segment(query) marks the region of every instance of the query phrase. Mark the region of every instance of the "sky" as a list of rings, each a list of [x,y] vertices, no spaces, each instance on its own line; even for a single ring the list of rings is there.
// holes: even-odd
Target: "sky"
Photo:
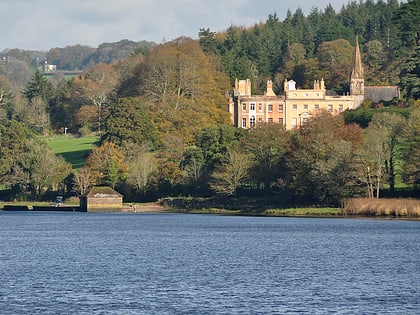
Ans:
[[[125,39],[136,41],[152,41],[158,43],[168,42],[181,36],[197,39],[200,28],[208,28],[214,32],[224,31],[231,25],[248,27],[260,22],[265,22],[270,14],[276,13],[280,20],[284,19],[289,8],[293,14],[299,7],[306,16],[315,7],[323,11],[329,3],[338,12],[344,4],[348,4],[351,0],[206,0],[69,0],[0,0],[0,52],[12,48],[47,51],[52,48],[69,46],[78,44],[90,46],[95,48],[104,43],[116,42]]]

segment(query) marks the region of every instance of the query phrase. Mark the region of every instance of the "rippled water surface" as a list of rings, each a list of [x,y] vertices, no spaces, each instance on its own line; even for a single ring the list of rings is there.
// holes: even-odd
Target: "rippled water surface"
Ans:
[[[420,307],[420,222],[416,221],[241,217],[177,214],[69,213],[0,212],[0,314],[302,314],[418,314]]]

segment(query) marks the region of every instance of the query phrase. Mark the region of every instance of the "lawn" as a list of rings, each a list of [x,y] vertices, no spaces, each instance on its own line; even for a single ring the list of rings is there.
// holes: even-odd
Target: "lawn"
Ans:
[[[99,141],[99,137],[95,136],[81,137],[64,136],[55,137],[47,141],[47,143],[54,153],[58,155],[63,157],[67,162],[71,164],[73,169],[78,169],[84,166],[87,158],[89,154],[92,149],[97,143]]]

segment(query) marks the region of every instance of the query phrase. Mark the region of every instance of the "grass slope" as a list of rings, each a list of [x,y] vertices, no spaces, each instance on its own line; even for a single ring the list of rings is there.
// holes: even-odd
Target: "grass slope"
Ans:
[[[48,141],[47,143],[54,153],[63,157],[67,162],[71,164],[73,169],[78,169],[84,166],[87,158],[89,154],[92,149],[97,143],[99,141],[99,137],[95,136],[82,137],[60,136],[61,137],[56,137]]]

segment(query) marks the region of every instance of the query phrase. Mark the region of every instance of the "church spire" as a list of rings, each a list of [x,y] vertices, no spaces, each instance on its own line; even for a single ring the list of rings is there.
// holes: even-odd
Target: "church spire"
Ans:
[[[356,46],[354,51],[352,68],[350,78],[350,95],[354,97],[354,108],[356,108],[362,104],[364,99],[364,69],[361,56],[358,39],[358,36],[356,36]]]
[[[358,37],[356,34],[356,46],[354,51],[352,68],[351,77],[351,79],[363,79],[364,77],[364,68],[362,62],[358,39]]]

